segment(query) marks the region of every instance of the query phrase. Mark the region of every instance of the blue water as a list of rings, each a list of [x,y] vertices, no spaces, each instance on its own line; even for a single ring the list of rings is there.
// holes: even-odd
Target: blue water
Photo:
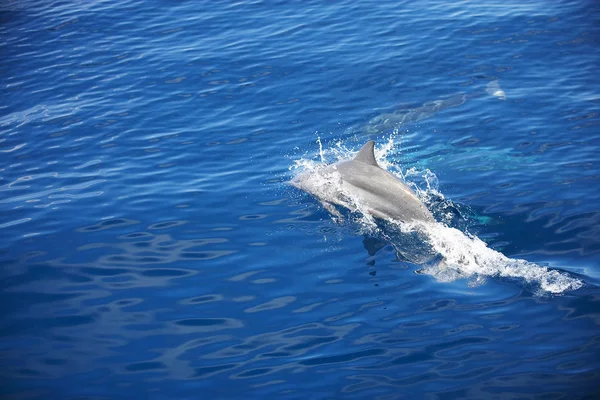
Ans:
[[[309,399],[483,398],[490,399],[582,399],[598,395],[600,372],[600,6],[593,0],[485,1],[193,1],[139,0],[87,1],[8,0],[0,2],[0,130],[1,394],[11,399]],[[359,220],[339,222],[313,198],[288,184],[299,162],[319,159],[319,141],[326,153],[339,148],[347,158],[369,139],[392,145],[384,158],[418,187],[435,194],[457,217],[449,224],[512,259],[521,259],[584,283],[579,289],[547,291],[536,281],[476,273],[463,279],[441,279],[433,273],[415,273],[423,266],[400,260],[387,236],[366,234]],[[469,94],[465,102],[399,125],[391,132],[364,133],[363,127],[379,114],[415,109],[458,94]],[[498,80],[506,99],[484,93],[487,84]]]

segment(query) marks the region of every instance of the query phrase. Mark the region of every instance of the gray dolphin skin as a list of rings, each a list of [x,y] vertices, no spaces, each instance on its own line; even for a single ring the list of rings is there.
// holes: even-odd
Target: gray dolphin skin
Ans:
[[[318,198],[330,212],[339,215],[331,205],[336,204],[354,211],[356,202],[361,203],[361,210],[381,219],[409,222],[413,221],[436,222],[430,212],[409,187],[396,177],[378,165],[374,153],[374,141],[368,141],[354,158],[325,166],[323,173],[338,177],[338,185],[324,184],[313,178],[313,173],[305,172],[293,179],[291,183],[298,188]]]

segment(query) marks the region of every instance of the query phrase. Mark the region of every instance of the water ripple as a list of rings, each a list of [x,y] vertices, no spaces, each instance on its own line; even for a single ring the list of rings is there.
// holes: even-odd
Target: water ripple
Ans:
[[[586,0],[559,2],[338,1],[334,3],[269,1],[207,2],[148,2],[137,0],[62,2],[21,0],[1,2],[0,219],[2,396],[8,398],[198,398],[343,398],[584,398],[595,392],[597,376],[600,243],[598,206],[600,95],[598,80],[598,5]],[[326,148],[356,148],[368,138],[362,129],[371,119],[396,113],[397,125],[370,138],[395,144],[388,161],[422,189],[435,178],[439,209],[457,211],[445,221],[481,238],[494,251],[566,271],[586,284],[579,290],[558,296],[538,293],[528,285],[492,278],[477,287],[472,281],[437,282],[431,276],[411,273],[423,267],[401,258],[388,241],[333,222],[325,210],[286,185],[293,159],[318,157],[317,137]],[[495,80],[504,93],[504,101],[485,90]],[[435,104],[455,98],[454,106],[436,109]]]

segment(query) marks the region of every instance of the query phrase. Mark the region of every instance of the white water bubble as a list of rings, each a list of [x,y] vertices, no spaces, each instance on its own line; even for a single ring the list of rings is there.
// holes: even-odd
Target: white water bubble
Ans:
[[[529,283],[537,284],[544,291],[556,294],[581,288],[584,284],[580,280],[572,277],[566,273],[540,266],[532,262],[520,259],[512,259],[490,248],[478,237],[466,234],[456,229],[445,226],[439,223],[429,224],[421,223],[419,228],[424,230],[431,245],[443,258],[443,262],[438,267],[429,269],[425,272],[436,278],[440,277],[446,282],[448,278],[448,273],[445,269],[452,269],[457,273],[456,278],[468,278],[481,276],[515,278],[522,279]]]

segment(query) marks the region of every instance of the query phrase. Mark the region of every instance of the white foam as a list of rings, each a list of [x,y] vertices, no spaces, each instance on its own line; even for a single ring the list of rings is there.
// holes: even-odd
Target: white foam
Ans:
[[[552,293],[562,293],[566,291],[575,290],[583,286],[583,282],[570,276],[566,273],[540,266],[532,262],[520,259],[512,259],[490,248],[479,238],[439,223],[430,224],[422,223],[404,224],[403,230],[419,229],[425,233],[433,249],[443,257],[442,263],[434,267],[429,267],[422,271],[442,281],[451,281],[461,278],[471,278],[480,279],[486,277],[493,277],[520,278],[529,283],[537,284],[542,290]]]

